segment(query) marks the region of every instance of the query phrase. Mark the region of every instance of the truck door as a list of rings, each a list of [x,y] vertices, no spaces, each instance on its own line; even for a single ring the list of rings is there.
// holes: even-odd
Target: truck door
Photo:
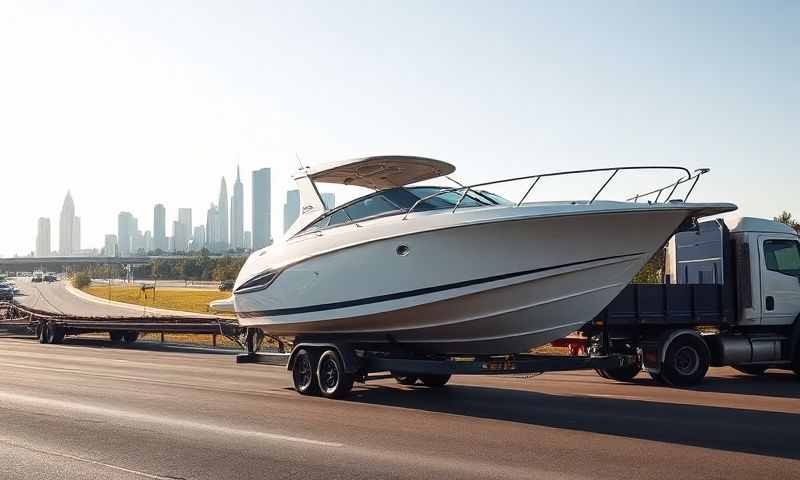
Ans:
[[[763,317],[763,324],[780,325],[792,324],[800,312],[800,243],[796,238],[761,235],[759,238],[761,262],[761,305]]]

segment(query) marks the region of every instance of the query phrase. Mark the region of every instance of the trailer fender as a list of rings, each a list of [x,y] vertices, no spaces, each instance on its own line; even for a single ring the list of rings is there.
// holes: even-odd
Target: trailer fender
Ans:
[[[318,342],[304,342],[294,345],[287,364],[287,370],[291,371],[293,368],[296,354],[301,348],[310,349],[314,349],[320,352],[330,349],[335,350],[339,355],[344,365],[344,372],[353,374],[358,372],[361,367],[361,363],[350,346],[346,344],[342,344]]]
[[[643,352],[643,361],[645,369],[649,372],[655,374],[660,373],[662,364],[665,360],[667,352],[672,342],[677,338],[683,335],[691,335],[696,337],[705,343],[705,339],[698,331],[691,329],[678,329],[680,330],[666,331],[656,342],[643,342],[642,348]]]

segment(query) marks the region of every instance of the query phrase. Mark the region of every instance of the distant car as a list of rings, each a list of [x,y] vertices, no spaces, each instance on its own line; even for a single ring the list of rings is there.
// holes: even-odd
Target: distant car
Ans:
[[[34,272],[32,276],[31,282],[38,283],[43,281],[43,274],[40,272]]]
[[[53,282],[57,281],[57,278],[55,274],[53,273],[48,273],[44,275],[44,281],[49,282]]]
[[[220,291],[227,291],[232,290],[235,282],[232,280],[223,280],[219,282],[218,287]]]
[[[12,301],[14,297],[14,291],[13,287],[1,283],[0,288],[0,301]]]

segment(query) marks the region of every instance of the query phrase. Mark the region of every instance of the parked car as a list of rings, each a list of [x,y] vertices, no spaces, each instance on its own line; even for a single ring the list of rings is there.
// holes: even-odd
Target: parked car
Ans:
[[[227,291],[232,290],[234,285],[234,281],[232,280],[223,280],[219,282],[218,287],[220,291]]]
[[[0,301],[12,301],[14,297],[14,289],[12,286],[5,284],[0,284]]]
[[[53,282],[57,281],[57,278],[55,274],[53,273],[46,273],[44,276],[44,281],[49,282]]]

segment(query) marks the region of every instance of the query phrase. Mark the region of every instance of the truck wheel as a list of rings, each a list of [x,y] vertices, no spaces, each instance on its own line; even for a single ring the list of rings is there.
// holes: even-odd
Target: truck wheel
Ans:
[[[596,369],[596,372],[602,377],[608,379],[624,382],[630,381],[638,375],[641,371],[641,364],[634,364],[615,368],[603,369]]]
[[[122,339],[123,343],[128,344],[132,344],[136,342],[139,336],[139,332],[134,331],[130,331],[128,332],[124,332],[122,335]]]
[[[421,375],[420,379],[425,386],[433,388],[443,387],[449,380],[452,376],[449,374],[442,374],[440,375],[433,374],[429,375]]]
[[[677,336],[668,347],[661,370],[661,376],[665,382],[674,387],[685,387],[695,385],[701,382],[708,370],[710,363],[710,354],[707,344],[702,339],[690,334]]]
[[[757,376],[759,375],[763,375],[768,368],[764,366],[752,365],[733,365],[733,368],[740,372],[745,374]]]
[[[46,323],[41,323],[43,324],[40,324],[37,330],[38,330],[38,339],[39,343],[43,344],[47,344],[48,327]]]
[[[312,395],[318,393],[319,389],[316,377],[314,373],[314,367],[317,363],[317,354],[312,350],[300,349],[295,356],[292,372],[294,387],[297,392],[304,395]]]
[[[123,333],[119,331],[110,331],[109,333],[109,337],[111,342],[116,345],[121,344],[123,340]]]
[[[336,351],[332,350],[326,350],[319,359],[317,370],[317,379],[322,395],[331,398],[341,398],[349,394],[353,386],[354,378],[352,374],[348,374],[344,369],[344,365]]]
[[[395,372],[391,372],[391,373],[397,382],[402,385],[414,385],[418,381],[419,377],[413,375],[409,375],[402,373]]]

